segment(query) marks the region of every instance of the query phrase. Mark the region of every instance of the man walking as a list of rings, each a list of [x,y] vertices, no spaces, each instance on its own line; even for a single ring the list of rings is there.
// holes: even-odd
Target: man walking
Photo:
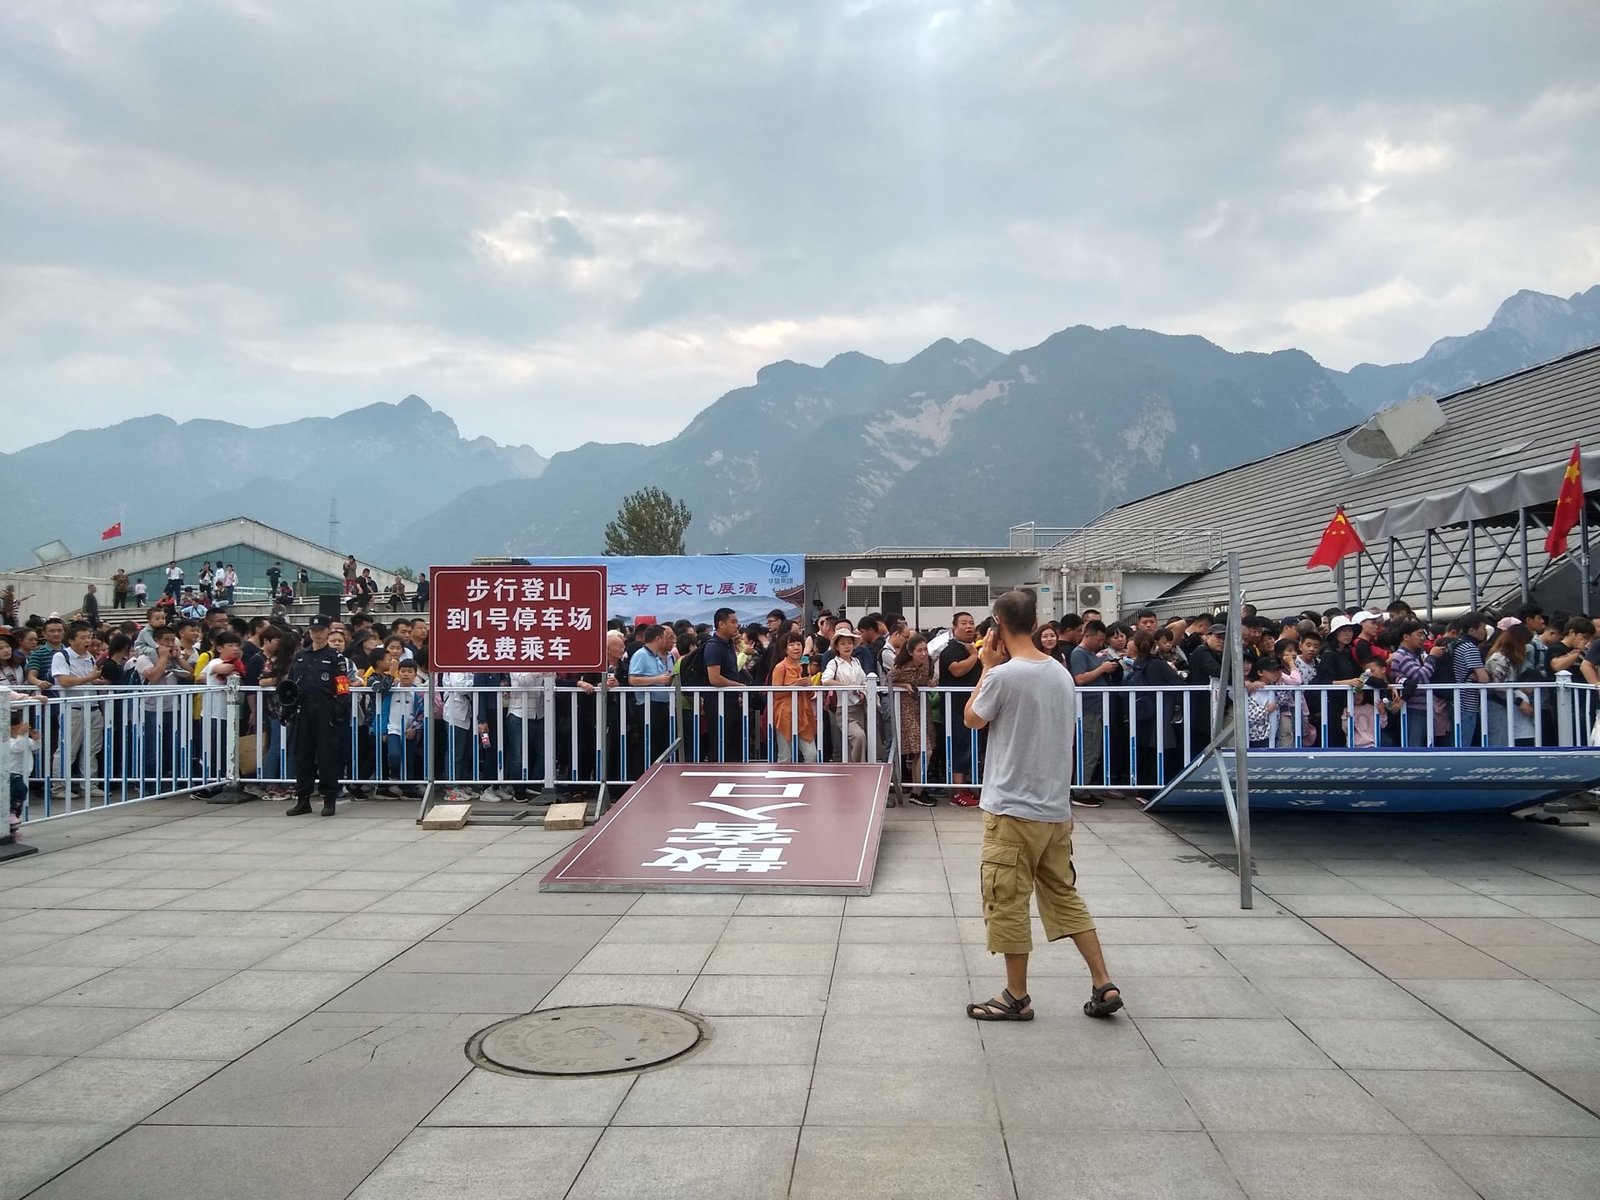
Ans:
[[[972,730],[990,729],[981,795],[984,835],[981,847],[981,885],[989,951],[1005,955],[1007,984],[996,999],[967,1005],[967,1016],[982,1021],[1032,1021],[1027,973],[1031,944],[1029,894],[1037,895],[1039,914],[1049,941],[1070,936],[1089,969],[1093,991],[1083,1010],[1090,1017],[1108,1017],[1124,1006],[1120,992],[1108,974],[1092,918],[1077,891],[1071,855],[1071,800],[1075,696],[1072,675],[1034,645],[1031,634],[1037,622],[1036,598],[1030,592],[1013,589],[994,602],[995,625],[982,646],[983,675],[965,707],[965,725]]]

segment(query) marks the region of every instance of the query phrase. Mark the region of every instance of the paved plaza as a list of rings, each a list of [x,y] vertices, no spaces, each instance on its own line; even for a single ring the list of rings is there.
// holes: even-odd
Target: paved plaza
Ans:
[[[1600,828],[1545,828],[1507,819],[1285,818],[1257,820],[1257,904],[1241,912],[1225,820],[1188,816],[1162,822],[1125,806],[1081,813],[1075,840],[1080,878],[1128,1009],[1110,1022],[1082,1016],[1088,978],[1070,945],[1047,946],[1034,960],[1034,1023],[977,1025],[962,1006],[999,990],[1002,964],[985,953],[977,890],[978,812],[891,810],[873,896],[856,898],[539,893],[539,874],[578,835],[499,827],[423,833],[409,804],[347,803],[336,819],[286,819],[266,803],[219,809],[181,800],[75,817],[27,831],[45,853],[0,868],[0,1197],[45,1200],[647,1198],[1131,1198],[1595,1198],[1600,1180]],[[712,1037],[687,1059],[636,1075],[579,1080],[517,1078],[471,1067],[463,1046],[481,1027],[530,1008],[621,1001],[681,1007],[706,1017]]]

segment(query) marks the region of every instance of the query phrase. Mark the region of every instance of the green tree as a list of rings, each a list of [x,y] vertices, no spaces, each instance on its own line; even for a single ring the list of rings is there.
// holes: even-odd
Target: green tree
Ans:
[[[645,555],[685,555],[684,534],[692,519],[692,513],[682,501],[676,501],[660,488],[648,487],[626,497],[615,519],[606,525],[604,554],[610,556]]]
[[[416,579],[415,571],[405,565],[394,569],[393,574],[409,583],[414,583]]]

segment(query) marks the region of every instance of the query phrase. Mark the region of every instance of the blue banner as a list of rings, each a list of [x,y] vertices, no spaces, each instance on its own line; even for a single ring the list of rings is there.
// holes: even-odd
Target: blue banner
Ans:
[[[556,566],[599,565],[608,568],[608,618],[621,618],[634,625],[643,616],[666,624],[683,618],[695,623],[710,623],[717,608],[734,608],[743,623],[762,622],[773,609],[780,609],[790,616],[798,616],[805,601],[804,556],[789,554],[759,555],[717,555],[610,557],[544,557],[523,559],[529,566]]]

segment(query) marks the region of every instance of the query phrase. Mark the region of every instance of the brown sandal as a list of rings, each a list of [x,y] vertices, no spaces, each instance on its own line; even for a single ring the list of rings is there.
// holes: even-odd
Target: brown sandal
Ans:
[[[1000,997],[980,1003],[968,1003],[966,1010],[968,1017],[980,1021],[1030,1021],[1034,1019],[1034,1014],[1030,1007],[1030,996],[1026,995],[1020,998],[1012,996],[1008,989],[1003,989]]]

